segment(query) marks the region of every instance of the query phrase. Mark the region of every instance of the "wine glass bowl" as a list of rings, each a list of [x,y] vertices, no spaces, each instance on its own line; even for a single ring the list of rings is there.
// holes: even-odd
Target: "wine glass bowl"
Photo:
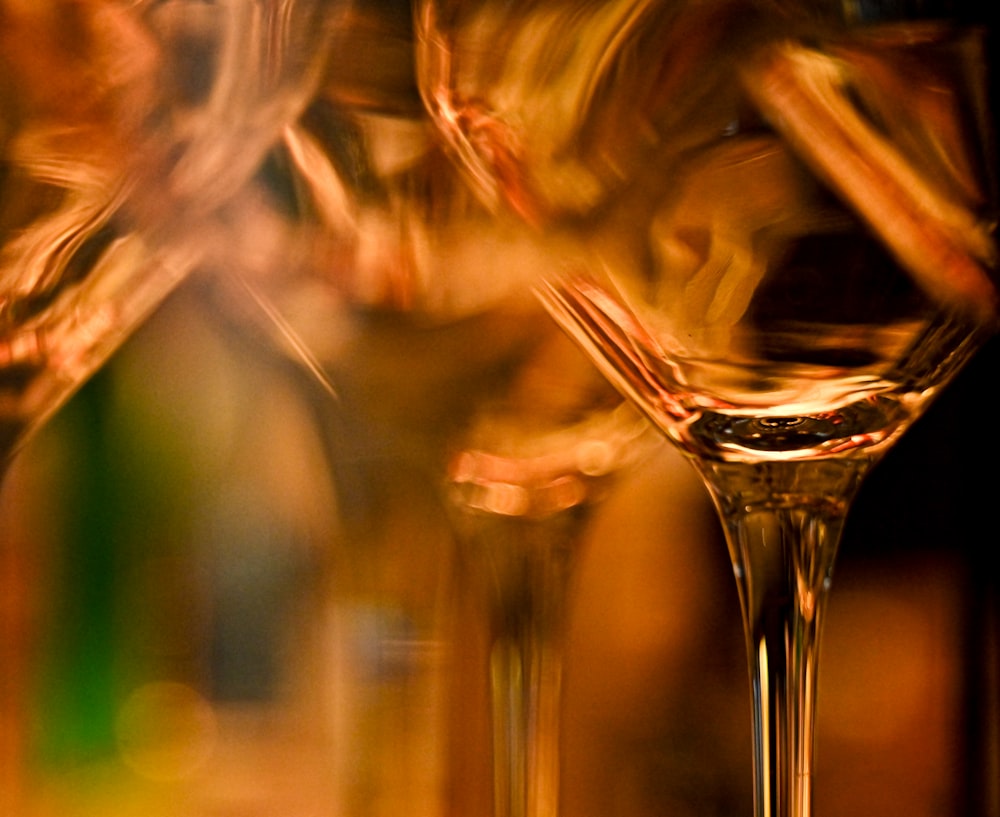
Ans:
[[[979,336],[996,322],[991,186],[983,33],[928,21],[884,23],[860,30],[841,20],[767,13],[744,3],[667,4],[667,10],[622,2],[578,11],[561,3],[421,3],[422,86],[430,110],[454,156],[494,192],[483,199],[522,209],[524,190],[543,190],[531,206],[549,228],[584,231],[609,274],[580,284],[588,293],[607,292],[596,311],[614,311],[610,298],[635,315],[636,355],[661,362],[644,364],[668,381],[668,393],[685,395],[725,414],[812,415],[894,390],[889,378],[912,379],[920,368],[943,372],[924,357],[948,330]],[[592,170],[613,163],[615,172],[585,206],[559,206],[538,179],[554,178],[572,163],[581,173],[565,172],[566,189],[582,195]],[[884,405],[885,422],[868,415],[860,424],[894,426],[910,409]],[[694,21],[723,23],[703,36],[694,36]],[[656,71],[662,94],[653,98],[644,78]],[[500,29],[512,43],[508,49],[490,46]],[[477,115],[462,114],[464,100],[475,100]],[[895,369],[903,357],[912,358],[911,374]],[[686,90],[671,96],[664,75]],[[904,88],[912,105],[899,103]],[[923,381],[910,394],[934,385]]]
[[[543,295],[570,332],[596,348],[612,349],[622,363],[604,364],[605,370],[650,412],[673,440],[699,458],[753,462],[857,454],[876,458],[912,421],[996,328],[995,250],[987,133],[975,132],[985,122],[982,32],[924,23],[886,24],[860,34],[836,31],[818,45],[790,41],[768,46],[734,77],[758,110],[672,170],[674,185],[649,214],[648,255],[625,254],[611,262],[605,280],[570,279]],[[892,94],[907,76],[917,103],[900,119]],[[915,114],[936,94],[933,116]],[[854,109],[851,94],[863,98],[864,110]]]
[[[82,4],[53,0],[35,5],[5,4],[0,11],[0,56],[5,74],[0,84],[0,185],[0,372],[3,402],[0,441],[5,454],[48,417],[197,264],[213,243],[212,214],[239,190],[310,89],[327,29],[317,15],[323,5],[307,0],[284,3],[100,2]]]
[[[3,195],[0,206],[2,341],[4,459],[25,426],[47,411],[66,387],[51,380],[77,382],[82,376],[72,368],[82,362],[74,337],[108,332],[99,325],[112,319],[101,307],[86,309],[87,274],[102,257],[107,271],[122,266],[116,257],[126,256],[125,264],[139,261],[136,249],[122,248],[112,219],[122,200],[121,159],[131,141],[129,132],[146,105],[155,59],[130,60],[129,55],[146,55],[147,33],[111,6],[96,5],[59,21],[64,8],[56,4],[35,11],[5,9],[1,31],[4,78],[0,95],[3,125],[0,135]],[[111,71],[111,64],[120,61],[124,70]]]

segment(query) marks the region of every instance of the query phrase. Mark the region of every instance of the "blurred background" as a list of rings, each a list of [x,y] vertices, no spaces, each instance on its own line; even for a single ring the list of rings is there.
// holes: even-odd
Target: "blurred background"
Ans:
[[[488,813],[488,714],[474,604],[461,594],[446,522],[423,475],[401,472],[390,481],[377,520],[346,504],[372,500],[335,487],[364,463],[333,460],[324,408],[328,399],[297,370],[230,328],[193,282],[174,296],[22,453],[4,486],[0,558],[0,684],[20,705],[0,730],[4,758],[26,746],[28,776],[0,768],[0,813],[5,817],[265,815],[408,816]],[[965,417],[982,410],[998,366],[995,342],[872,474],[851,517],[839,560],[824,638],[819,698],[816,809],[824,817],[998,817],[998,601],[991,508],[996,492],[997,439],[964,440]],[[751,812],[749,695],[734,581],[712,511],[692,469],[665,444],[649,462],[625,477],[591,522],[574,588],[565,698],[563,789],[565,817],[743,816]],[[397,604],[400,593],[427,616],[420,622]]]
[[[237,331],[194,281],[177,292],[19,455],[0,493],[0,703],[0,758],[0,817],[486,817],[489,813],[489,719],[480,610],[464,590],[447,519],[425,474],[398,467],[372,497],[353,475],[370,466],[330,416],[331,401],[301,370]],[[838,561],[824,636],[819,696],[816,812],[824,817],[1000,817],[1000,606],[995,567],[998,440],[993,434],[968,442],[968,418],[989,409],[1000,353],[994,341],[870,475],[850,518]],[[750,700],[735,584],[713,510],[692,469],[665,442],[654,457],[626,476],[590,521],[574,585],[564,700],[564,817],[745,817],[751,813]]]

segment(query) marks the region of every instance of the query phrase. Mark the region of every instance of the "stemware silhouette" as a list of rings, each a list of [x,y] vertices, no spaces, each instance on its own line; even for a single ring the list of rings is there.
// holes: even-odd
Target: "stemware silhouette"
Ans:
[[[249,291],[264,309],[257,316],[336,392],[328,405],[332,463],[347,531],[343,548],[369,549],[357,559],[384,563],[375,574],[398,573],[408,564],[410,597],[448,568],[412,545],[384,543],[380,531],[394,499],[383,496],[409,472],[433,485],[458,541],[464,593],[473,595],[485,625],[472,637],[488,640],[485,677],[492,690],[493,778],[485,796],[501,815],[552,814],[557,796],[559,691],[566,594],[582,525],[618,473],[648,449],[650,425],[610,385],[543,311],[531,287],[554,270],[590,264],[572,236],[542,235],[520,218],[485,208],[443,153],[414,84],[412,21],[409,2],[355,6],[336,28],[325,78],[304,116],[290,128],[259,176],[258,191],[234,201],[224,217],[239,233],[241,249],[216,259],[211,285],[224,294],[226,282]],[[368,588],[379,605],[393,606],[384,589]],[[420,633],[420,609],[403,618]],[[457,797],[483,798],[483,787]],[[362,71],[345,54],[361,55]]]
[[[213,3],[151,0],[124,4],[111,0],[48,0],[36,3],[0,2],[0,479],[19,449],[195,267],[212,246],[211,214],[239,189],[309,92],[318,68],[315,57],[328,29],[318,15],[325,5],[317,1]],[[3,798],[16,796],[20,746],[5,733],[1,758]],[[0,692],[0,721],[17,723],[18,691],[5,682]],[[21,660],[16,635],[3,641],[0,662],[14,671]]]
[[[706,483],[724,526],[741,600],[753,694],[755,813],[761,817],[811,814],[816,674],[821,624],[844,518],[865,475],[994,331],[997,323],[994,161],[985,28],[966,10],[942,3],[620,2],[605,4],[423,0],[418,20],[422,92],[445,141],[486,204],[511,208],[544,228],[585,230],[602,270],[543,282],[538,291],[549,312],[606,374],[690,459]]]

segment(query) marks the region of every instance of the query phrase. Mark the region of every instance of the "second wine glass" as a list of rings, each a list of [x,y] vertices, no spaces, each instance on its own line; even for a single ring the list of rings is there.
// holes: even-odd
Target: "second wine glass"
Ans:
[[[492,785],[456,795],[505,817],[539,817],[556,813],[562,641],[565,627],[565,599],[587,515],[615,479],[651,445],[648,422],[621,397],[546,315],[532,288],[556,270],[588,267],[589,257],[571,233],[544,236],[523,220],[485,208],[444,154],[415,86],[410,3],[352,7],[334,35],[326,76],[312,102],[267,161],[254,191],[231,206],[222,220],[241,235],[213,265],[213,284],[251,292],[270,334],[280,336],[336,393],[324,410],[345,519],[357,518],[342,544],[373,569],[372,584],[408,572],[407,586],[393,590],[415,603],[401,618],[415,640],[423,633],[420,609],[448,567],[446,559],[415,542],[384,540],[398,534],[384,517],[403,474],[432,485],[455,534],[462,589],[477,615],[472,640],[488,644],[477,674],[489,688],[492,742],[472,750],[487,762]],[[379,806],[362,792],[354,806],[367,815]],[[375,605],[399,610],[398,601],[375,596]],[[366,71],[344,57],[361,53]]]

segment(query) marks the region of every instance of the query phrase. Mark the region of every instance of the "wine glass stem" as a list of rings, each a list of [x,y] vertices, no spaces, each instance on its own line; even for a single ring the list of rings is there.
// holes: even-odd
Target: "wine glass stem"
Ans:
[[[565,519],[508,521],[488,537],[493,559],[483,561],[493,586],[493,634],[490,652],[490,673],[494,759],[494,817],[555,817],[558,813],[560,712],[567,595],[572,548]]]
[[[816,693],[820,632],[833,566],[847,509],[870,462],[860,459],[796,463],[769,463],[757,465],[714,463],[701,466],[723,521],[739,590],[746,634],[752,693],[754,753],[754,796],[756,817],[811,817]]]
[[[495,754],[495,805],[497,817],[553,817],[557,812],[559,710],[561,671],[557,647],[529,634],[519,637],[503,637],[494,644],[491,657]]]

